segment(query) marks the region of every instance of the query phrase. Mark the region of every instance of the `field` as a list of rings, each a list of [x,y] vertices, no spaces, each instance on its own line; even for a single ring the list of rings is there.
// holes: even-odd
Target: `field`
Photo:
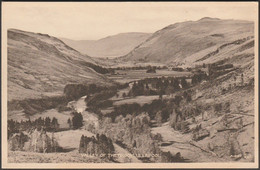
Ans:
[[[165,77],[182,76],[187,76],[191,74],[192,73],[186,72],[181,72],[165,70],[156,70],[156,73],[146,73],[146,70],[116,70],[115,73],[115,75],[107,75],[107,77],[117,82],[124,83],[129,82],[146,78],[160,77],[165,76]]]
[[[141,105],[148,104],[149,104],[154,100],[159,99],[159,95],[154,95],[152,96],[138,96],[130,98],[127,98],[119,100],[114,100],[114,103],[112,104],[117,105],[130,104],[137,103]],[[166,95],[163,95],[163,98],[167,98],[170,96]]]

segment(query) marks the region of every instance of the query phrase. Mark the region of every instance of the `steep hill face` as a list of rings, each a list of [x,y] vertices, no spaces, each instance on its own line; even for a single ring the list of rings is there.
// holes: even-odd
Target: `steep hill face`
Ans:
[[[111,83],[108,79],[102,75],[96,72],[85,64],[90,63],[95,64],[93,60],[89,57],[81,54],[77,51],[71,48],[58,39],[45,34],[39,34],[12,29],[8,30],[8,31],[8,102],[14,99],[21,100],[27,98],[39,98],[45,96],[51,96],[53,95],[62,94],[65,85],[71,83],[91,83],[95,82],[104,83]]]
[[[82,40],[78,41],[62,38],[60,39],[70,46],[82,53],[90,55],[92,57],[108,57],[110,58],[117,57],[125,55],[135,48],[137,46],[146,40],[151,34],[149,33],[142,33],[135,32],[131,33],[123,33],[111,36],[98,40]]]
[[[127,55],[120,58],[121,60],[125,61],[154,62],[180,64],[180,63],[191,64],[201,61],[202,62],[210,62],[211,59],[213,59],[223,51],[228,50],[249,41],[253,38],[254,32],[254,23],[249,21],[231,20],[223,20],[215,18],[210,18],[206,17],[208,18],[203,18],[197,21],[189,21],[170,25],[156,32],[151,36],[143,43],[137,47]],[[247,40],[238,41],[244,38]]]

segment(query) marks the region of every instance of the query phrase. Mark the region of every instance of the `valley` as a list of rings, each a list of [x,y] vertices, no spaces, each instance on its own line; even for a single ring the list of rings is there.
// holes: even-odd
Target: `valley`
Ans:
[[[126,51],[131,51],[118,58],[109,60],[108,65],[104,64],[106,60],[92,58],[75,50],[57,38],[48,35],[11,29],[8,33],[8,140],[9,145],[8,160],[12,163],[41,163],[80,162],[139,163],[168,163],[191,162],[195,163],[210,162],[255,162],[255,112],[254,108],[255,88],[255,76],[253,23],[249,21],[233,20],[224,20],[213,18],[203,18],[197,21],[189,21],[170,25],[152,34],[147,34],[141,39],[136,39],[135,47],[130,46]],[[103,53],[109,54],[104,50],[97,54],[106,57]],[[128,39],[132,43],[132,37]]]
[[[138,45],[147,39],[151,34],[149,33],[133,32],[129,32],[131,33],[122,33],[115,35],[110,36],[97,40],[73,40],[64,38],[60,38],[60,39],[71,47],[75,49],[83,54],[86,54],[92,56],[92,57],[111,58],[119,57],[125,55],[132,50]]]

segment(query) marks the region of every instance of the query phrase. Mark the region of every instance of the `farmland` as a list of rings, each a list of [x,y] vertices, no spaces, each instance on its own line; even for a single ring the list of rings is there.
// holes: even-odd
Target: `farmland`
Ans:
[[[114,75],[111,74],[107,75],[107,77],[115,81],[120,83],[124,83],[129,82],[146,78],[162,77],[163,76],[167,77],[182,76],[188,76],[192,74],[188,72],[181,72],[166,70],[156,70],[156,73],[146,73],[146,70],[116,70]]]

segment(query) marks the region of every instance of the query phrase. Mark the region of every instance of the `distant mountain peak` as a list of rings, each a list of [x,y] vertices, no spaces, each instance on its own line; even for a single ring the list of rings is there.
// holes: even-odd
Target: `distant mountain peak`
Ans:
[[[206,17],[201,18],[199,21],[208,20],[222,20],[218,18]]]
[[[75,41],[67,39],[62,38],[60,39],[73,48],[84,54],[91,55],[89,56],[96,57],[111,57],[111,58],[125,55],[142,43],[149,37],[150,37],[151,33],[135,32],[124,32],[126,33],[121,33],[114,35],[108,36],[104,38],[97,40],[93,40],[91,41],[87,40]]]

